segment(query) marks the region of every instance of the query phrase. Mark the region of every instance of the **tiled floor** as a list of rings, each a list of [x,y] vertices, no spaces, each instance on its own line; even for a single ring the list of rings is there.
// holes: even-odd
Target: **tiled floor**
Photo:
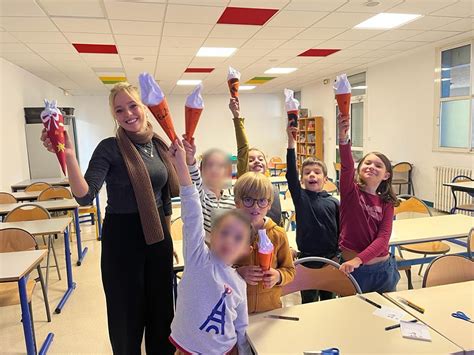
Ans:
[[[35,319],[35,326],[38,343],[42,342],[48,332],[53,332],[55,337],[49,352],[53,354],[110,354],[111,350],[108,339],[104,294],[102,288],[100,273],[100,242],[95,240],[95,230],[87,226],[82,226],[83,234],[83,243],[89,250],[82,266],[78,267],[73,263],[73,274],[77,287],[66,304],[61,314],[52,314],[52,323],[47,323],[40,286],[36,287],[33,298],[33,311]],[[18,305],[0,309],[0,354],[23,354],[25,350],[23,334],[20,318],[20,309]],[[59,258],[63,279],[59,281],[53,269],[50,274],[49,296],[52,312],[59,301],[66,287],[63,245],[63,241],[60,237],[55,243]],[[286,296],[284,302],[286,306],[300,303],[300,299],[298,294]],[[422,278],[417,275],[417,267],[413,271],[413,281],[415,289],[421,287]],[[407,282],[404,272],[398,285],[399,289],[407,289]],[[76,244],[72,242],[72,260],[77,261],[77,253]],[[459,246],[451,244],[452,252],[461,250]],[[408,253],[404,256],[410,258]]]

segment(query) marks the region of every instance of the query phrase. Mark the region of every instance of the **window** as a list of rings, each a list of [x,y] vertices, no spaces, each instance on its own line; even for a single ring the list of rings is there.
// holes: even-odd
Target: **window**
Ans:
[[[439,86],[437,97],[439,103],[436,124],[436,148],[443,150],[466,152],[472,151],[474,147],[474,120],[473,95],[474,91],[473,78],[472,59],[473,43],[469,42],[463,44],[442,49],[438,52],[439,74],[438,78]]]
[[[366,73],[364,72],[349,76],[347,76],[352,88],[351,109],[351,125],[349,134],[352,144],[352,152],[354,160],[358,161],[363,157],[364,135],[364,112],[367,86],[366,85]],[[336,141],[336,161],[340,162],[338,145]],[[339,113],[339,110],[336,103],[336,118]],[[336,137],[338,137],[338,131],[337,120],[336,123]]]

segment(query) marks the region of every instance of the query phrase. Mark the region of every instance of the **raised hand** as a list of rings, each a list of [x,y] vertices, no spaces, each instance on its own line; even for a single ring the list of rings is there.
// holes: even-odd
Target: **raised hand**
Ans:
[[[340,142],[347,142],[348,138],[348,133],[350,126],[350,116],[345,116],[340,113],[339,113],[337,118],[338,122],[339,130],[339,137],[338,137]]]
[[[196,146],[194,142],[194,138],[191,139],[191,143],[186,140],[186,135],[183,135],[183,138],[182,143],[184,147],[186,154],[186,161],[187,165],[194,165],[196,162],[195,156],[196,154]]]
[[[295,136],[297,135],[298,129],[297,127],[293,127],[289,125],[286,130],[288,138],[288,148],[293,149],[295,148],[296,144]]]
[[[170,158],[176,170],[178,177],[179,183],[181,186],[185,186],[192,185],[191,177],[190,177],[186,162],[186,152],[184,148],[183,143],[178,139],[174,140],[169,147],[169,154]]]
[[[237,98],[231,98],[229,104],[229,108],[232,113],[234,118],[239,118],[240,116],[240,104]]]
[[[45,128],[43,128],[40,138],[44,146],[48,151],[52,153],[56,153],[56,150],[48,136],[47,132]],[[65,152],[66,156],[69,155],[75,155],[74,148],[67,131],[64,131],[65,141]]]

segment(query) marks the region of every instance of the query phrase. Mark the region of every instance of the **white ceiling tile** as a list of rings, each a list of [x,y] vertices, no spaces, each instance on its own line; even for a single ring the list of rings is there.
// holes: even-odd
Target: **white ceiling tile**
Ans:
[[[209,34],[210,39],[211,38],[249,38],[251,37],[262,28],[259,26],[238,25],[216,24],[212,30]]]
[[[257,56],[261,56],[265,55],[271,51],[273,49],[269,48],[260,48],[245,47],[238,49],[234,55],[235,56],[241,57],[246,56],[253,56],[251,57]]]
[[[465,19],[461,19],[443,26],[435,28],[437,29],[435,30],[446,31],[458,31],[460,32],[474,30],[474,24],[473,19],[467,18]]]
[[[17,38],[16,38],[11,34],[7,32],[0,32],[0,43],[15,43],[19,42]]]
[[[226,62],[227,64],[233,67],[245,67],[257,61],[262,57],[260,56],[244,56],[240,57],[234,56],[227,61]]]
[[[42,9],[37,5],[35,1],[31,0],[2,0],[0,6],[0,12],[2,16],[46,16]]]
[[[401,3],[392,8],[385,12],[398,13],[424,14],[428,14],[431,12],[438,10],[451,4],[458,0],[410,0]]]
[[[430,14],[436,16],[468,17],[474,15],[474,5],[472,0],[459,0],[459,1]]]
[[[350,48],[348,49],[342,50],[338,52],[331,55],[330,57],[333,58],[348,58],[362,56],[371,51],[372,50],[362,49],[354,49]]]
[[[298,27],[264,27],[252,38],[259,39],[288,39],[292,38],[304,30],[304,28]]]
[[[433,31],[427,31],[425,32],[409,38],[406,40],[411,41],[423,41],[430,42],[444,39],[455,35],[459,33],[455,32],[451,32],[437,31],[431,30]]]
[[[129,35],[123,35],[117,34],[115,35],[114,35],[117,45],[134,46],[149,46],[151,47],[158,46],[160,42],[160,37],[158,36],[151,36]]]
[[[29,48],[25,45],[21,43],[3,43],[0,47],[0,53],[6,53],[10,52],[21,53],[32,53],[31,49]]]
[[[371,58],[379,58],[384,57],[388,58],[390,57],[401,53],[401,51],[395,50],[388,50],[383,49],[379,50],[375,50],[368,52],[360,57]]]
[[[167,0],[169,1],[163,0],[159,0],[156,2],[167,2],[170,4],[177,4],[194,5],[215,6],[226,6],[229,2],[229,0]],[[156,0],[151,0],[154,1]]]
[[[386,31],[382,30],[375,30],[355,29],[350,29],[340,34],[333,38],[335,40],[365,40],[375,36],[384,32]]]
[[[115,42],[113,37],[111,34],[93,33],[79,33],[65,32],[64,35],[71,43],[76,43],[99,44],[114,44]]]
[[[79,55],[81,55],[81,56],[86,62],[94,64],[96,63],[100,63],[100,66],[106,66],[104,65],[115,67],[122,65],[118,54],[100,54],[84,53]]]
[[[204,41],[204,38],[190,37],[162,37],[160,46],[162,47],[160,48],[192,48],[197,49],[201,47]]]
[[[182,55],[191,56],[195,56],[198,50],[199,49],[191,48],[168,48],[164,47],[166,48],[160,48],[160,52],[159,50],[160,55],[170,56],[174,56],[177,57]]]
[[[299,49],[292,49],[278,48],[274,50],[267,54],[268,56],[279,57],[295,57],[299,55],[302,51]]]
[[[335,10],[347,2],[347,0],[293,0],[284,8],[288,10],[313,11],[333,11]]]
[[[171,4],[167,6],[166,17],[166,22],[183,23],[191,23],[210,24],[215,25],[225,8],[224,6],[219,7],[201,6],[179,5],[175,5]]]
[[[173,56],[169,55],[169,56],[160,54],[157,63],[160,64],[179,63],[189,63],[194,57],[194,55],[190,55],[186,56],[185,55],[179,56]]]
[[[213,26],[208,24],[191,24],[169,23],[165,23],[163,31],[163,36],[192,37],[207,37]]]
[[[121,20],[111,20],[110,23],[114,34],[142,35],[160,35],[161,33],[162,23],[158,22],[129,21]]]
[[[307,29],[295,36],[295,39],[302,40],[323,40],[332,38],[336,36],[345,31],[345,29],[323,28],[317,28],[313,27]]]
[[[263,7],[269,9],[269,8],[274,9],[279,9],[286,5],[289,1],[290,0],[265,0],[263,5],[261,1],[249,0],[231,0],[228,6],[237,7],[262,8]]]
[[[323,42],[318,45],[318,48],[331,49],[342,49],[347,48],[360,42],[356,41],[342,40],[331,40],[333,39]]]
[[[68,0],[66,1],[62,0],[39,0],[42,7],[47,11],[50,16],[62,16],[85,17],[105,17],[101,7],[99,0]]]
[[[426,45],[426,42],[417,42],[415,41],[411,42],[405,41],[401,41],[389,45],[384,47],[383,49],[386,50],[403,50],[401,51],[409,50],[415,48],[422,47],[420,46]]]
[[[283,39],[251,39],[241,48],[262,48],[273,49],[278,47],[284,43],[286,41]]]
[[[123,55],[121,54],[120,56],[125,67],[126,66],[130,64],[139,66],[143,63],[156,63],[157,57],[156,55],[140,55],[139,57],[144,59],[140,60],[136,60],[133,58],[137,58],[137,55]]]
[[[215,58],[199,57],[195,57],[188,66],[193,67],[213,67],[218,63],[224,62],[227,58]]]
[[[419,34],[423,33],[425,31],[415,30],[411,30],[393,29],[395,30],[390,30],[383,33],[374,37],[369,40],[383,41],[388,40],[398,40],[396,41],[407,39]]]
[[[60,29],[63,32],[91,33],[111,33],[109,26],[108,21],[104,19],[94,19],[90,18],[86,19],[82,18],[58,17],[53,17],[51,18],[54,22]]]
[[[202,45],[202,46],[207,47],[225,47],[238,48],[242,46],[247,40],[248,39],[236,38],[207,38]]]
[[[117,1],[104,1],[109,20],[110,19],[119,20],[127,20],[150,21],[163,22],[166,5],[157,3],[149,3]]]
[[[317,22],[313,27],[332,28],[351,28],[373,16],[373,13],[354,13],[336,12],[332,13],[323,19]]]
[[[149,46],[124,46],[118,45],[117,48],[120,55],[126,55],[145,56],[152,55],[156,56],[158,53],[158,48],[157,46],[153,47]]]
[[[284,62],[284,65],[290,67],[296,66],[296,67],[300,66],[305,65],[319,61],[322,58],[314,57],[296,57]]]
[[[308,27],[312,25],[319,20],[330,13],[326,12],[322,12],[300,11],[290,11],[282,10],[275,15],[265,26],[274,27],[294,27],[296,23],[300,27]]]
[[[54,25],[49,18],[44,17],[0,17],[0,26],[6,30],[11,32],[14,31],[58,31]]]
[[[390,44],[394,43],[394,41],[390,40],[372,40],[368,41],[363,41],[353,46],[351,46],[351,49],[378,49],[382,47],[384,47]]]
[[[71,44],[67,43],[66,44],[60,43],[28,43],[28,46],[33,50],[41,54],[42,53],[64,53],[69,54],[67,53],[73,54],[78,52],[76,50]]]
[[[66,63],[71,63],[71,65],[77,65],[77,62],[84,62],[82,58],[78,52],[72,51],[74,52],[63,53],[45,52],[41,52],[41,57],[42,57],[46,60],[52,63],[59,63],[57,62]]]
[[[50,44],[68,43],[67,39],[64,36],[61,32],[11,32],[11,34],[21,41],[25,43],[52,43]]]
[[[456,21],[457,18],[433,16],[425,16],[398,28],[403,29],[426,30],[430,30]]]
[[[24,62],[30,62],[33,60],[37,59],[41,60],[42,58],[36,54],[30,51],[28,52],[2,52],[0,49],[0,57],[1,57],[17,65]]]
[[[366,6],[368,0],[351,0],[344,5],[338,8],[337,11],[344,12],[359,12],[366,13],[370,12],[374,14],[375,13],[379,13],[384,12],[389,9],[398,4],[403,3],[403,0],[379,0],[376,2],[380,3],[376,6]]]

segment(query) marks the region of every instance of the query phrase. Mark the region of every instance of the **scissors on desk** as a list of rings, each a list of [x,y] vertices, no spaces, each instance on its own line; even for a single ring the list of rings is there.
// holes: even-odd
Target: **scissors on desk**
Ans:
[[[458,311],[456,312],[451,314],[452,316],[453,317],[459,319],[464,320],[471,323],[474,323],[474,321],[471,320],[470,317],[463,312],[462,311]]]

